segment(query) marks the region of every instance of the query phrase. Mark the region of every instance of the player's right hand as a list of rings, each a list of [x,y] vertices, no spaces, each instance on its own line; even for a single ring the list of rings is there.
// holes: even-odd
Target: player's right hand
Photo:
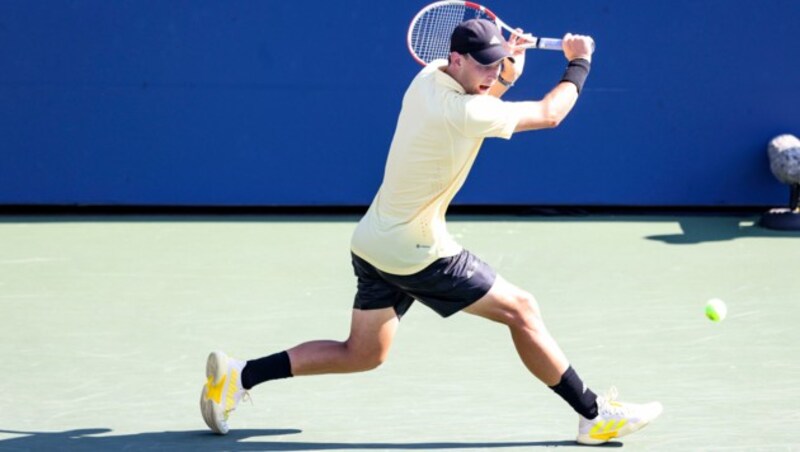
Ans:
[[[566,58],[569,61],[579,58],[585,59],[591,62],[592,55],[594,51],[595,45],[593,40],[591,37],[582,35],[574,35],[568,32],[563,38],[563,50]]]

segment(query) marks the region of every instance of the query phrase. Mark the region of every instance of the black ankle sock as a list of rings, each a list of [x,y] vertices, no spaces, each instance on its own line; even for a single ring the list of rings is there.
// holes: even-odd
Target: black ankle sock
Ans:
[[[560,382],[556,385],[550,388],[561,397],[579,414],[588,419],[592,419],[596,417],[598,413],[598,409],[596,401],[597,397],[595,393],[588,389],[584,384],[571,365],[562,376]]]
[[[272,355],[254,360],[247,361],[241,376],[243,388],[248,390],[256,385],[266,381],[292,377],[291,370],[291,365],[288,353],[284,351]]]

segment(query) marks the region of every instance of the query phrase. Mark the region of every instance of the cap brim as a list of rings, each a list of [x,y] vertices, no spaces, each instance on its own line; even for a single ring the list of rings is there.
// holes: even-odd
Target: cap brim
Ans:
[[[511,58],[513,62],[512,53],[503,45],[494,45],[478,51],[470,52],[470,55],[479,63],[483,65],[491,65],[505,58]]]

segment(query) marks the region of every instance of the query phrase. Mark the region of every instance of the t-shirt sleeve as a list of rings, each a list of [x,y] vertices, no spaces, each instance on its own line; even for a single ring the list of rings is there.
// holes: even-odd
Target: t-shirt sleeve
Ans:
[[[485,95],[460,95],[451,100],[448,114],[448,118],[451,124],[464,135],[471,138],[482,138],[495,137],[510,139],[521,117],[520,103],[506,102],[493,96]]]

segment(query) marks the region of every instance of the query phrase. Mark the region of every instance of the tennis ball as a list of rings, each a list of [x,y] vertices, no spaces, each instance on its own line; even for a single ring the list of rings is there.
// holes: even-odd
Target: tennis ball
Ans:
[[[705,314],[711,321],[716,322],[720,322],[726,318],[727,312],[727,308],[725,302],[717,298],[713,298],[708,301],[705,306]]]

